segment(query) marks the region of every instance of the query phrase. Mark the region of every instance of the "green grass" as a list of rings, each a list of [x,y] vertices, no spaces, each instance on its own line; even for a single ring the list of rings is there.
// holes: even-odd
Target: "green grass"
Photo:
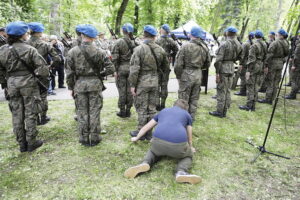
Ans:
[[[41,148],[32,153],[20,153],[12,131],[11,116],[6,102],[0,102],[0,199],[143,199],[267,199],[300,199],[300,117],[299,100],[286,102],[287,120],[287,133],[285,128],[283,100],[280,100],[268,141],[266,146],[268,150],[292,157],[291,161],[265,154],[254,163],[249,163],[257,153],[256,149],[246,143],[245,139],[251,139],[258,144],[262,144],[272,106],[257,104],[257,111],[252,113],[238,110],[237,105],[245,104],[245,98],[234,96],[232,106],[226,119],[220,119],[209,116],[208,111],[214,110],[216,101],[210,98],[215,91],[210,89],[208,96],[201,94],[197,119],[194,125],[194,145],[197,151],[194,157],[192,173],[202,176],[202,183],[197,185],[177,184],[174,180],[174,172],[176,161],[169,159],[164,159],[155,165],[150,171],[130,181],[122,176],[127,168],[140,162],[149,147],[149,143],[145,142],[131,143],[128,132],[135,129],[137,117],[136,113],[129,119],[124,120],[116,117],[117,105],[117,98],[104,99],[104,107],[101,113],[101,121],[103,129],[107,130],[100,145],[90,148],[79,145],[76,130],[76,123],[73,119],[74,107],[73,101],[49,101],[50,106],[49,115],[54,119],[48,124],[39,128],[39,137],[46,142]],[[177,94],[169,94],[168,105],[170,107]]]

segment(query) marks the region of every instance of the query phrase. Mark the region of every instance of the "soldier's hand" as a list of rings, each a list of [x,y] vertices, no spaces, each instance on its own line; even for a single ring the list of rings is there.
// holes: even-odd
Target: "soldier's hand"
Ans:
[[[136,137],[132,137],[131,140],[133,142],[137,142],[138,140],[138,138]]]
[[[216,83],[219,83],[220,81],[220,75],[218,74],[216,74]]]
[[[134,96],[136,96],[135,88],[131,88],[131,94]]]
[[[246,72],[245,76],[246,80],[249,80],[250,78],[250,74],[251,76],[250,72]]]
[[[296,69],[296,67],[294,66],[292,66],[291,70],[294,72]]]

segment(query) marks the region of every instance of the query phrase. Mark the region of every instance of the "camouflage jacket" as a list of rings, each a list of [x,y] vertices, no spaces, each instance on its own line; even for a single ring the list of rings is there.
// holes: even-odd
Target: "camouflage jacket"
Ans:
[[[300,69],[300,42],[298,41],[297,45],[296,43],[296,48],[294,52],[294,58],[293,63],[294,61],[294,66],[295,66],[297,71],[299,71]]]
[[[112,61],[114,64],[117,72],[120,71],[129,71],[129,63],[135,47],[136,47],[135,43],[127,36],[123,37],[125,38],[121,38],[116,41],[113,46],[112,51]]]
[[[158,38],[155,42],[163,48],[166,52],[168,57],[172,56],[171,55],[171,53],[176,55],[178,51],[178,48],[176,42],[172,39],[166,36],[162,36]]]
[[[130,86],[136,88],[137,86],[144,87],[158,87],[158,71],[161,71],[163,73],[169,72],[169,63],[165,52],[162,47],[158,45],[153,41],[149,40],[145,40],[143,44],[140,45],[135,49],[130,62],[130,73],[129,78]],[[150,47],[152,48],[157,58],[158,65],[151,51]]]
[[[8,44],[0,47],[0,83],[2,84],[8,82],[8,87],[12,86],[13,87],[21,88],[26,87],[37,86],[37,83],[31,72],[27,68],[22,62],[18,60],[12,52],[11,48]],[[15,43],[12,45],[15,49],[20,58],[25,61],[27,65],[31,67],[32,71],[34,71],[36,76],[45,77],[49,77],[49,71],[45,60],[41,56],[36,49],[25,43],[20,41]]]
[[[249,52],[248,60],[247,65],[247,71],[251,73],[259,73],[263,72],[264,62],[266,58],[267,50],[267,44],[261,39],[259,39],[255,41],[253,45],[251,45]]]
[[[196,40],[191,40],[191,41],[184,44],[179,51],[176,57],[176,61],[175,64],[174,69],[177,79],[180,79],[184,69],[208,69],[211,63],[211,59],[208,47],[206,45],[202,40],[198,39]]]
[[[33,36],[26,42],[30,45],[37,49],[41,56],[47,61],[47,56],[49,55],[54,63],[57,64],[59,64],[61,61],[61,59],[59,55],[53,46],[40,39],[39,37]]]
[[[249,40],[248,41],[243,43],[242,46],[243,52],[241,60],[240,65],[245,66],[246,66],[249,54],[249,52],[251,44]]]
[[[73,90],[76,92],[86,92],[97,91],[101,90],[103,86],[101,81],[97,75],[100,72],[103,76],[111,74],[114,72],[114,67],[112,63],[106,55],[104,51],[97,48],[96,46],[89,42],[84,42],[79,46],[81,47],[77,46],[71,49],[68,53],[67,59],[66,74],[67,74],[66,78],[69,90]],[[81,49],[82,47],[89,57],[90,62],[87,61]],[[99,65],[95,67],[100,71],[96,72],[95,72],[93,68],[92,63],[96,63]]]
[[[272,67],[277,68],[279,69],[283,67],[283,63],[286,56],[288,56],[289,50],[289,44],[287,40],[285,39],[278,39],[271,43],[268,49],[268,51],[266,59],[266,65],[267,63],[269,67],[274,68]],[[274,65],[275,63],[275,67]],[[278,63],[278,67],[277,65]]]
[[[215,64],[216,72],[217,74],[222,73],[226,73],[233,74],[234,72],[234,62],[238,61],[239,60],[240,61],[243,56],[242,46],[236,38],[227,38],[227,40],[223,43],[220,46],[217,51],[216,56],[216,60],[214,66]]]

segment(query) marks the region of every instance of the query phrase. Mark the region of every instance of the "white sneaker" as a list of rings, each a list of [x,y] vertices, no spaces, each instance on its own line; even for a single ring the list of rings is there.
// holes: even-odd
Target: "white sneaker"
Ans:
[[[187,173],[182,171],[178,171],[176,174],[176,182],[181,183],[185,183],[196,184],[201,182],[201,178],[199,176],[190,174]]]
[[[142,164],[132,167],[129,168],[125,171],[124,176],[128,178],[135,178],[137,174],[144,172],[146,172],[150,170],[150,165],[146,163],[142,163]]]

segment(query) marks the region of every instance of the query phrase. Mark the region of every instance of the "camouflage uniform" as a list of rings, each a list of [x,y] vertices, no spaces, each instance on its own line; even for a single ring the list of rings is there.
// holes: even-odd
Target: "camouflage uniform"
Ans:
[[[243,66],[241,71],[237,72],[239,73],[240,80],[241,78],[240,89],[240,93],[242,94],[246,94],[247,90],[246,85],[246,80],[245,75],[247,70],[246,67],[247,62],[249,54],[250,47],[252,42],[250,41],[248,41],[242,44],[243,52],[243,56],[241,60],[240,65]]]
[[[55,48],[40,39],[40,37],[32,36],[28,42],[27,43],[37,49],[40,55],[46,60],[47,60],[47,56],[50,55],[54,63],[59,63],[61,60],[59,55],[55,49]],[[48,95],[47,89],[43,88],[45,87],[40,86],[40,95],[44,105],[44,110],[40,113],[41,117],[40,115],[41,120],[45,119],[47,115],[48,108],[47,93]],[[49,81],[48,77],[41,80],[42,84],[48,88],[49,86]]]
[[[179,81],[179,85],[178,98],[186,100],[189,104],[189,112],[195,121],[195,115],[197,110],[199,97],[201,88],[202,73],[202,69],[208,69],[210,65],[211,61],[211,56],[210,58],[209,50],[204,42],[200,39],[196,39],[184,44],[179,51],[177,55],[174,69],[176,77]]]
[[[262,92],[266,92],[267,88],[267,85],[266,85],[269,81],[270,83],[270,74],[269,72],[267,73],[262,76],[261,77],[260,84],[261,82],[260,90],[258,91]],[[274,42],[274,40],[270,40],[269,42],[264,42],[267,44],[267,48],[269,47],[272,42]]]
[[[234,38],[230,38],[228,37],[226,41],[222,44],[220,46],[217,51],[215,64],[216,72],[220,77],[220,81],[217,85],[217,112],[221,113],[224,116],[226,116],[227,109],[230,107],[231,101],[231,97],[230,90],[232,85],[234,70],[234,62],[238,60],[241,60],[243,54],[242,53],[242,47],[238,40]]]
[[[116,71],[118,75],[116,80],[116,84],[118,89],[119,94],[118,105],[122,114],[124,115],[128,115],[129,117],[130,110],[133,104],[133,99],[132,95],[130,91],[129,79],[130,65],[130,60],[133,53],[133,49],[136,47],[134,42],[127,36],[124,36],[124,38],[118,39],[114,44],[112,51],[112,62],[114,63]]]
[[[269,78],[270,78],[267,83],[266,100],[270,104],[274,99],[277,93],[278,86],[281,79],[281,74],[285,60],[285,57],[288,56],[289,50],[289,45],[287,40],[285,39],[277,39],[269,46],[266,61],[267,66],[268,64],[269,74]]]
[[[137,47],[136,48],[130,62],[130,68],[129,81],[131,88],[136,88],[136,95],[134,98],[134,103],[136,110],[138,114],[138,130],[140,130],[146,123],[152,119],[156,112],[156,97],[158,85],[158,71],[160,70],[166,73],[169,69],[169,66],[166,53],[162,48],[153,41],[146,41]],[[151,46],[158,60],[158,67],[156,61],[150,49]]]
[[[102,93],[103,84],[99,77],[96,73],[100,72],[103,76],[111,74],[115,71],[112,63],[106,55],[104,51],[96,48],[96,46],[89,42],[83,42],[80,47],[77,46],[73,48],[68,52],[67,61],[67,69],[66,67],[68,89],[74,91],[75,102],[77,106],[76,111],[78,118],[78,122],[79,142],[92,145],[93,144],[99,143],[100,139],[99,135],[100,129],[100,111],[102,108],[102,104],[103,100]],[[91,62],[94,63],[99,63],[99,67],[98,65],[99,72],[94,72]],[[86,60],[81,48],[89,55],[90,63]]]
[[[39,106],[41,101],[37,81],[24,65],[16,57],[12,52],[9,45],[5,45],[0,48],[0,84],[6,84],[7,79],[7,87],[9,98],[9,107],[12,113],[13,125],[13,131],[20,146],[25,145],[33,145],[36,141],[36,137],[38,133],[36,126],[36,114],[40,111]],[[25,61],[39,77],[49,77],[49,72],[45,61],[34,48],[20,41],[15,43],[12,45],[21,59]]]
[[[296,94],[297,94],[300,88],[300,42],[299,39],[296,45],[296,48],[294,52],[293,67],[294,65],[296,69],[293,71],[291,79],[292,89],[290,95],[292,98],[296,98]]]
[[[170,69],[165,73],[163,74],[159,72],[158,77],[158,86],[159,84],[158,90],[157,99],[156,103],[158,110],[165,108],[165,102],[167,98],[168,94],[168,88],[169,74],[171,70]],[[172,55],[176,55],[178,51],[178,49],[177,45],[175,41],[166,36],[162,36],[156,40],[156,43],[162,47],[165,51],[166,52],[169,59],[167,60],[171,61]]]
[[[251,109],[251,110],[255,110],[255,102],[257,101],[258,97],[258,91],[260,87],[261,83],[262,82],[260,82],[264,73],[264,61],[266,57],[267,51],[267,46],[265,42],[260,39],[258,39],[250,48],[248,60],[247,65],[247,72],[250,72],[250,76],[248,80],[246,81],[247,83],[247,107]]]

